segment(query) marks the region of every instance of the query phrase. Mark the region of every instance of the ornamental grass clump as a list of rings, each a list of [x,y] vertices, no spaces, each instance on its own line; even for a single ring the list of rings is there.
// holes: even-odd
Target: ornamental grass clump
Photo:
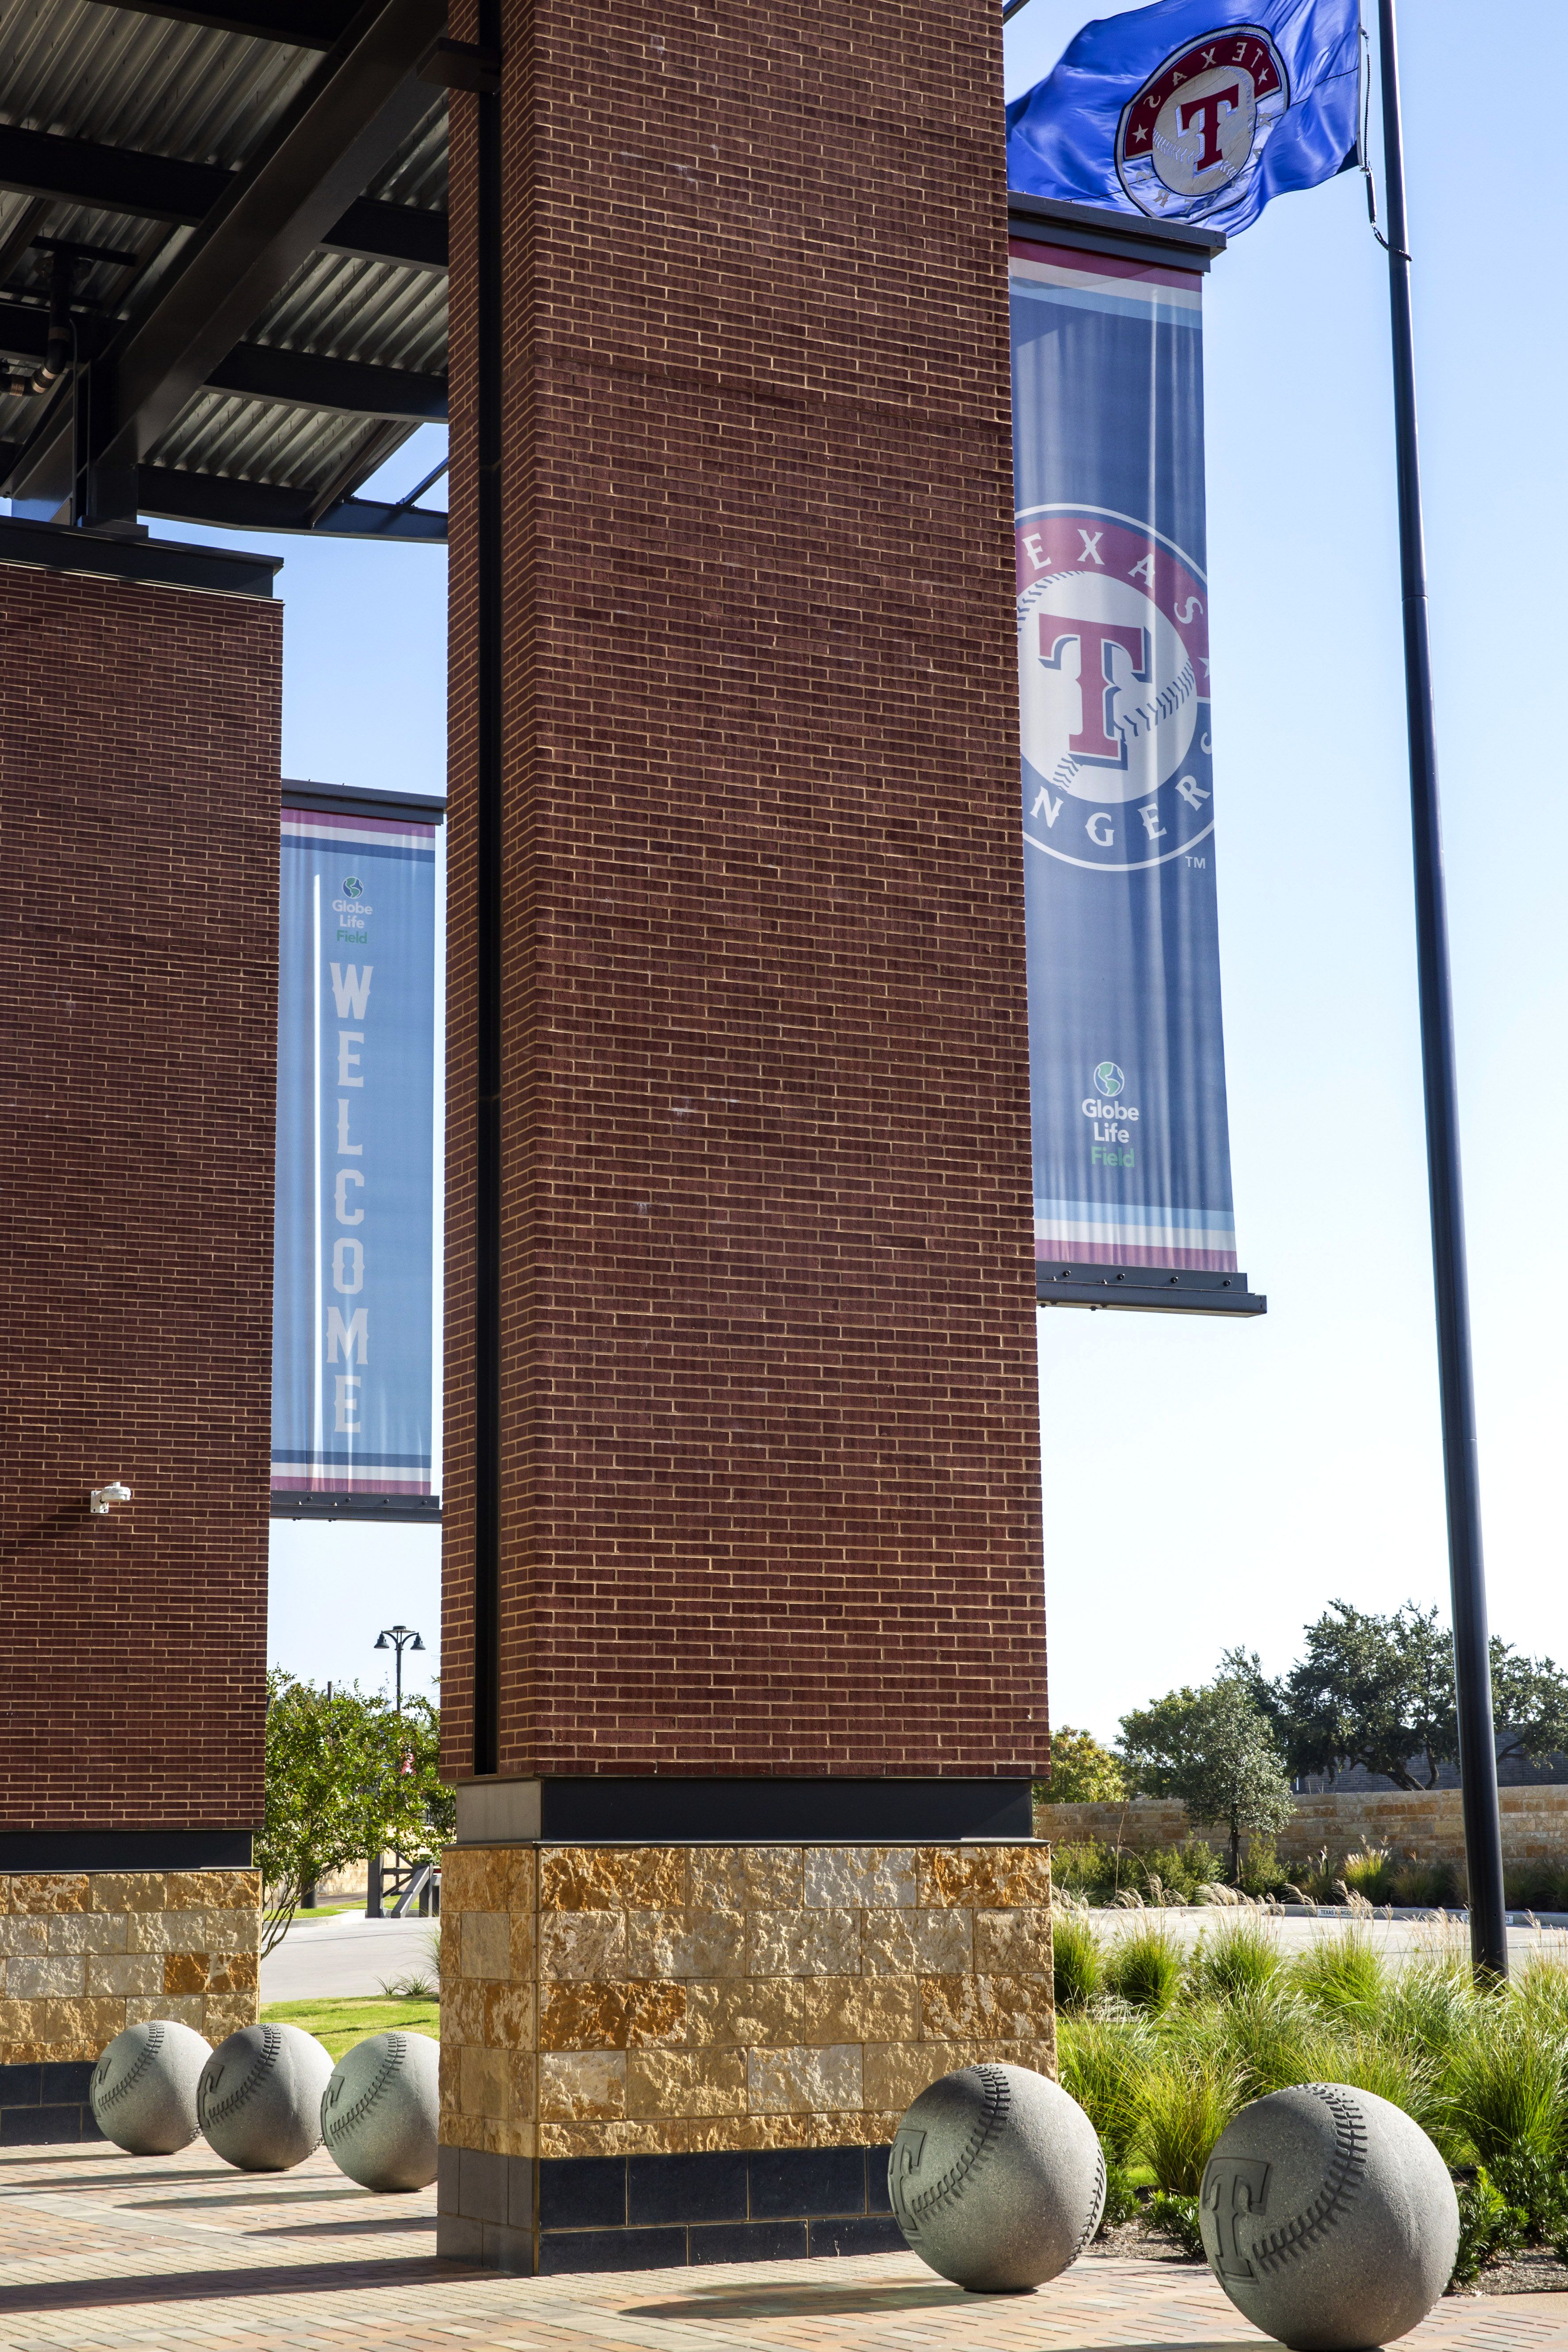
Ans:
[[[1255,1914],[1241,1913],[1203,1937],[1190,1963],[1190,1978],[1194,1992],[1224,2000],[1261,1991],[1271,1984],[1283,1964],[1276,1937]]]
[[[1058,2011],[1072,2011],[1088,2008],[1102,1987],[1106,1963],[1100,1941],[1085,1912],[1069,1908],[1056,1908],[1052,1919],[1055,2002]]]
[[[1428,1959],[1413,1960],[1393,1975],[1380,2014],[1380,2028],[1394,2039],[1439,2063],[1469,2029],[1476,1996],[1468,1957],[1450,1946]]]
[[[1293,1986],[1322,2014],[1364,2025],[1374,2025],[1389,1990],[1389,1970],[1365,1929],[1352,1928],[1320,1938],[1290,1963],[1289,1975]]]
[[[1147,2069],[1137,2088],[1133,2143],[1152,2171],[1158,2188],[1170,2193],[1195,2198],[1209,2155],[1223,2131],[1244,2103],[1244,2089],[1238,2071],[1216,2059],[1191,2051],[1171,2050]]]
[[[1063,2018],[1058,2028],[1058,2063],[1061,2084],[1089,2115],[1110,2164],[1125,2165],[1131,2154],[1140,2084],[1155,2057],[1154,2040],[1147,2021],[1139,2015]]]
[[[1287,1987],[1276,1982],[1247,1990],[1209,2010],[1204,2045],[1239,2074],[1247,2101],[1305,2081],[1321,2078],[1327,2068],[1330,2047],[1319,2015]]]
[[[1468,2032],[1453,2044],[1448,2055],[1442,2105],[1445,2122],[1468,2143],[1479,2163],[1490,2170],[1497,2161],[1528,2149],[1556,2161],[1563,2152],[1568,2113],[1563,2089],[1568,2042],[1523,2000],[1500,1993],[1478,2002]]]
[[[1156,2015],[1172,2007],[1182,1989],[1184,1974],[1183,1958],[1164,1927],[1154,1919],[1145,1919],[1116,1940],[1107,1959],[1107,1987],[1134,2009]]]

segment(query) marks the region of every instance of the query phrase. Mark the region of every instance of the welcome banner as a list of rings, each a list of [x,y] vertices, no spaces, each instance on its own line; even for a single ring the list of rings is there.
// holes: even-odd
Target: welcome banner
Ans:
[[[1067,1271],[1086,1265],[1231,1274],[1236,1267],[1218,961],[1205,532],[1201,279],[1195,270],[1051,246],[1042,238],[1011,240],[1020,700],[1037,1259]]]
[[[434,1243],[436,825],[340,807],[292,805],[283,805],[272,1472],[275,1509],[300,1496],[335,1497],[393,1516],[386,1499],[428,1496],[432,1488]]]

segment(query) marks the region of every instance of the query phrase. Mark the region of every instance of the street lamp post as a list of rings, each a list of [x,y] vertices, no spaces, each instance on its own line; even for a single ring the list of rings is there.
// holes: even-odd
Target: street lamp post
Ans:
[[[374,1647],[380,1652],[395,1646],[395,1713],[401,1715],[402,1666],[405,1646],[415,1652],[422,1652],[426,1646],[419,1632],[399,1624],[381,1632]]]
[[[389,1629],[382,1629],[374,1646],[377,1651],[395,1650],[395,1713],[401,1717],[403,1654],[405,1647],[415,1652],[423,1652],[426,1646],[419,1633],[399,1623]],[[367,1856],[367,1893],[366,1917],[383,1917],[383,1867],[381,1853]],[[395,1847],[395,1865],[400,1867],[401,1859]]]

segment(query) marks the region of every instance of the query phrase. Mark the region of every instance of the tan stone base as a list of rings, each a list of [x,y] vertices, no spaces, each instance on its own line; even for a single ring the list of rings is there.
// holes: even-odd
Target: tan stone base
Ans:
[[[193,2027],[215,2043],[258,2017],[260,1880],[256,1871],[222,1868],[187,1872],[0,1873],[0,2066],[93,2060],[129,2023],[172,2018]]]
[[[442,2146],[548,2164],[571,2158],[886,2147],[912,2097],[944,2073],[984,2058],[1055,2071],[1048,1850],[1041,1844],[976,1843],[905,1846],[521,1844],[452,1848],[442,1857]]]

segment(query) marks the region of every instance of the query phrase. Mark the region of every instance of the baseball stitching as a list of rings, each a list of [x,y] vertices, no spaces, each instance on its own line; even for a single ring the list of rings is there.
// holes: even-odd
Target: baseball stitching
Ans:
[[[1303,2212],[1247,2247],[1248,2257],[1257,2269],[1263,2272],[1300,2257],[1326,2237],[1362,2190],[1366,2173],[1367,2137],[1364,2119],[1354,2105],[1333,2086],[1315,2082],[1297,2087],[1327,2105],[1335,2126],[1336,2143],[1323,2187]]]
[[[1011,2087],[1002,2068],[981,2063],[973,2070],[980,2081],[986,2104],[972,2127],[968,2143],[945,2173],[916,2197],[904,2200],[916,2227],[924,2217],[955,2197],[960,2187],[989,2152],[1007,2124],[1011,2107]]]
[[[1089,2218],[1070,2259],[1075,2262],[1080,2257],[1095,2234],[1102,2215],[1107,2187],[1107,2171],[1103,2147],[1097,2147],[1097,2177]]]
[[[153,2023],[149,2030],[148,2037],[132,2067],[121,2081],[110,2089],[102,2089],[96,2082],[94,2087],[94,2105],[100,2109],[110,2109],[128,2094],[156,2059],[163,2046],[164,2032],[162,2023]]]
[[[203,2131],[211,2124],[219,2123],[238,2111],[274,2067],[283,2046],[280,2031],[273,2025],[262,2025],[263,2047],[254,2064],[242,2080],[224,2099],[210,2106],[205,2100],[200,2102]]]
[[[405,2051],[405,2036],[393,2034],[388,2037],[392,2047],[384,2054],[377,2071],[371,2083],[347,2111],[334,2116],[325,2125],[325,2135],[330,2144],[345,2135],[370,2111],[401,2067]]]

